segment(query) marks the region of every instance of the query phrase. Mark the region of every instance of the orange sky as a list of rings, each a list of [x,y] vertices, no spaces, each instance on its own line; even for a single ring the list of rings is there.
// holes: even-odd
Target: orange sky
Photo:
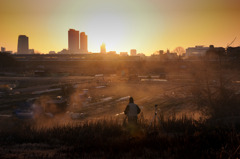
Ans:
[[[99,52],[103,41],[106,45],[107,51],[114,50],[118,52],[129,52],[130,49],[137,49],[137,51],[149,55],[156,51],[161,49],[165,50],[168,49],[172,50],[178,46],[186,47],[198,45],[208,45],[212,44],[225,47],[229,43],[237,36],[233,46],[240,46],[240,0],[120,0],[40,0],[1,0],[0,3],[0,46],[6,47],[6,49],[16,51],[18,34],[26,34],[29,38],[29,47],[47,54],[50,50],[58,51],[68,47],[67,36],[67,32],[70,27],[84,32],[88,35],[88,50],[92,52]]]

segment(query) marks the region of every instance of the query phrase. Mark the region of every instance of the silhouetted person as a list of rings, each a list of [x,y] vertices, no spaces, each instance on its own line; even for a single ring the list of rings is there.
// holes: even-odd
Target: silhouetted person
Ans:
[[[124,112],[125,116],[126,114],[128,118],[128,123],[131,124],[137,124],[137,116],[141,111],[139,107],[137,106],[139,105],[134,104],[134,101],[132,97],[129,98],[129,103],[126,108]]]

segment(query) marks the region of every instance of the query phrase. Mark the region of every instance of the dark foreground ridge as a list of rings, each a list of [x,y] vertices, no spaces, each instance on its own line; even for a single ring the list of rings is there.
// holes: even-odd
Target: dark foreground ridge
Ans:
[[[240,126],[236,123],[229,126],[207,121],[197,121],[183,117],[179,119],[171,117],[166,120],[161,119],[160,123],[150,125],[148,120],[140,119],[139,126],[132,126],[114,119],[99,120],[94,122],[87,122],[79,124],[70,124],[62,126],[45,127],[37,128],[25,123],[20,125],[14,130],[0,132],[0,158],[43,158],[52,159],[56,158],[60,159],[67,158],[229,158],[237,158],[240,154],[239,146],[240,144],[239,138]]]

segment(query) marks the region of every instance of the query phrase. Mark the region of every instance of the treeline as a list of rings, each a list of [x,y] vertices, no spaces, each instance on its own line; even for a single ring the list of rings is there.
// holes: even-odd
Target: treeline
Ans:
[[[7,53],[0,53],[0,69],[4,69],[18,67],[20,66],[20,64],[11,54]]]

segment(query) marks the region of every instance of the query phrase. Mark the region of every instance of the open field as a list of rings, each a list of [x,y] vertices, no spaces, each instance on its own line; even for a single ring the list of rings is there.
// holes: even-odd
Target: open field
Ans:
[[[0,110],[2,110],[0,113],[2,116],[7,115],[11,116],[13,111],[19,108],[18,103],[28,101],[29,99],[48,98],[48,100],[57,96],[64,96],[61,90],[61,85],[68,84],[75,85],[69,96],[66,97],[68,105],[65,111],[55,116],[52,120],[59,119],[57,116],[61,116],[62,120],[70,116],[66,112],[80,113],[85,114],[83,118],[76,120],[79,121],[92,120],[109,117],[117,117],[124,118],[123,111],[128,103],[128,99],[131,95],[134,99],[136,104],[138,104],[142,110],[142,115],[150,119],[154,114],[154,105],[158,105],[159,112],[171,114],[175,113],[184,114],[188,114],[189,112],[193,115],[197,108],[191,103],[191,93],[189,90],[191,85],[184,83],[165,81],[149,82],[116,80],[116,77],[107,77],[103,80],[97,80],[93,77],[64,77],[60,78],[52,77],[24,77],[20,78],[12,77],[1,77],[0,80],[3,81],[15,82],[18,78],[18,86],[13,90],[11,94],[0,99],[1,103]],[[86,98],[90,97],[90,101],[80,97],[84,90],[87,90]]]
[[[201,87],[201,83],[197,82],[192,78],[182,78],[178,75],[168,75],[172,78],[166,80],[154,81],[142,81],[134,79],[129,81],[125,78],[121,78],[115,75],[115,76],[100,77],[88,76],[47,77],[0,77],[0,83],[8,82],[17,86],[6,95],[0,98],[0,116],[3,121],[5,117],[14,118],[13,111],[17,109],[22,109],[20,103],[28,101],[33,101],[32,105],[36,101],[45,103],[59,96],[63,97],[67,102],[64,111],[54,114],[53,120],[64,122],[64,121],[69,122],[76,121],[80,122],[88,120],[93,120],[111,117],[117,117],[124,121],[125,116],[122,113],[128,103],[128,99],[131,95],[134,99],[136,104],[138,104],[142,110],[141,115],[149,119],[153,117],[155,112],[154,107],[157,103],[158,107],[158,112],[167,115],[177,114],[177,116],[186,115],[190,116],[196,119],[200,117],[192,93],[192,89],[197,86]],[[71,86],[71,90],[66,93],[62,92],[65,85]],[[79,118],[76,120],[69,120],[69,119],[73,113]],[[234,83],[234,89],[238,91],[240,86],[238,83]],[[216,81],[211,87],[215,87]]]
[[[91,77],[27,77],[17,78],[18,82],[16,88],[0,99],[1,103],[0,110],[0,158],[113,158],[214,158],[239,157],[239,136],[240,132],[238,123],[226,124],[212,123],[202,120],[204,117],[199,110],[196,104],[192,89],[196,87],[205,87],[205,84],[194,83],[192,79],[183,80],[149,81],[130,81],[109,76],[103,79]],[[21,119],[12,112],[17,109],[27,109],[19,104],[30,100],[32,104],[40,103],[43,105],[52,101],[60,95],[66,101],[66,107],[60,111],[56,111],[58,105],[56,103],[42,113],[46,116],[35,117],[27,119]],[[123,112],[128,102],[131,95],[142,110],[139,116],[139,124],[136,128],[127,124]],[[1,82],[7,81],[11,83],[16,83],[16,77],[0,78]],[[158,105],[157,109],[158,117],[155,125],[152,121],[155,112],[154,105]],[[239,90],[239,85],[236,81],[233,85],[235,90]],[[65,85],[70,86],[67,90],[63,89]],[[211,87],[215,87],[215,83],[211,83]]]

